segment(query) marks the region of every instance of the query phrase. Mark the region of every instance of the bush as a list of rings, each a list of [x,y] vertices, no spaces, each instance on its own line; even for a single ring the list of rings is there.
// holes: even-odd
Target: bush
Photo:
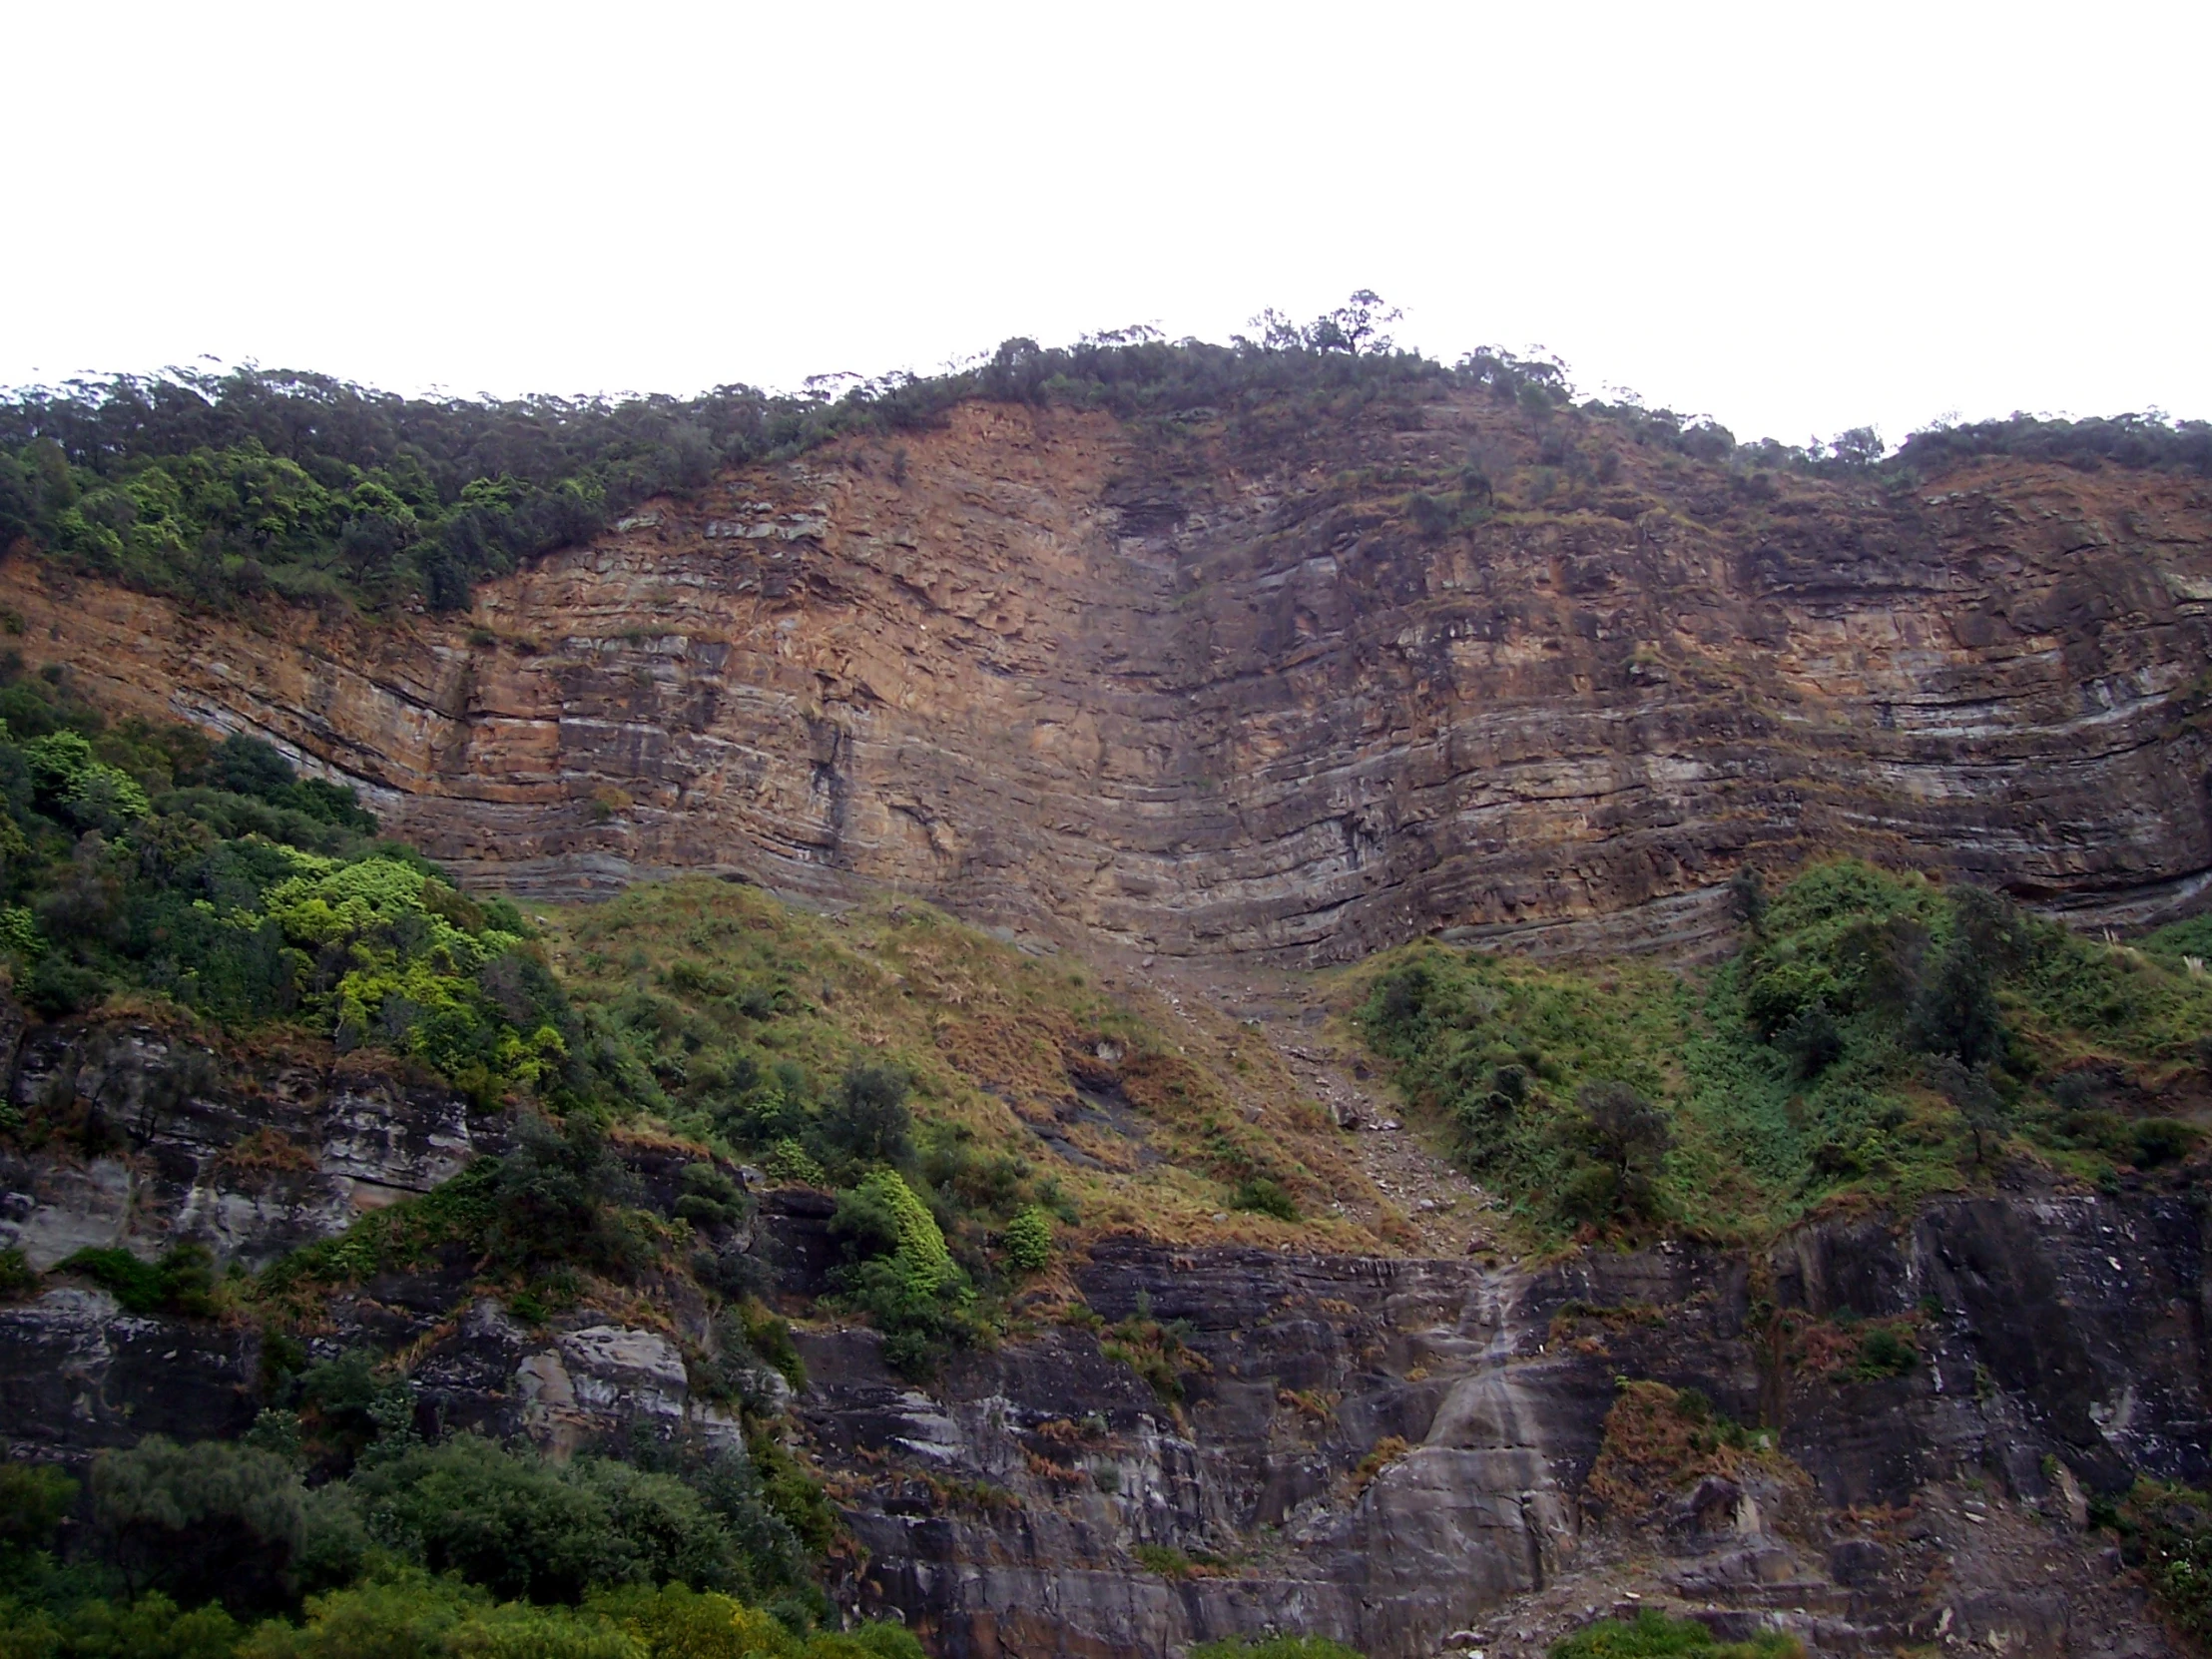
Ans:
[[[215,1284],[212,1254],[203,1246],[186,1244],[173,1247],[154,1263],[145,1262],[123,1248],[90,1248],[78,1251],[57,1265],[56,1271],[80,1274],[109,1291],[127,1312],[144,1315],[164,1313],[206,1318],[220,1312],[212,1296]]]
[[[18,1247],[0,1248],[0,1304],[20,1300],[36,1291],[41,1283],[40,1275],[30,1267],[23,1251]]]
[[[173,1599],[156,1590],[122,1603],[96,1599],[77,1602],[58,1618],[48,1612],[22,1612],[6,1618],[0,1632],[0,1654],[15,1659],[230,1659],[246,1630],[220,1603],[183,1611]],[[0,1599],[0,1611],[9,1606]]]
[[[1050,1266],[1053,1252],[1051,1219],[1040,1206],[1030,1205],[1018,1213],[1007,1225],[1002,1236],[1007,1260],[1017,1271],[1028,1274],[1040,1273]]]
[[[1794,1637],[1767,1633],[1747,1642],[1719,1644],[1705,1626],[1693,1620],[1672,1620],[1655,1610],[1645,1609],[1632,1622],[1606,1618],[1588,1625],[1550,1646],[1548,1659],[1802,1659],[1804,1648]]]
[[[1916,1348],[1889,1329],[1879,1327],[1861,1340],[1855,1369],[1862,1379],[1873,1380],[1905,1376],[1916,1368],[1919,1358]]]
[[[291,1395],[297,1406],[302,1454],[312,1458],[322,1472],[342,1474],[373,1444],[386,1439],[402,1440],[412,1432],[414,1405],[412,1390],[404,1378],[385,1368],[378,1355],[357,1349],[307,1368],[298,1378]]]
[[[855,1168],[875,1164],[904,1164],[912,1158],[912,1117],[904,1103],[911,1085],[905,1072],[892,1066],[871,1064],[853,1067],[844,1074],[837,1095],[823,1114],[819,1132],[830,1160]]]
[[[2212,1494],[2141,1480],[2105,1521],[2120,1532],[2124,1560],[2142,1571],[2162,1610],[2186,1639],[2201,1648],[2212,1641]]]
[[[92,1464],[91,1481],[96,1523],[106,1552],[133,1591],[156,1587],[192,1604],[219,1598],[235,1610],[277,1605],[289,1597],[289,1571],[304,1538],[303,1489],[295,1472],[280,1458],[253,1448],[218,1442],[181,1445],[160,1436],[149,1436],[131,1450],[103,1452]]]
[[[1658,1213],[1658,1171],[1673,1138],[1665,1115],[1624,1082],[1602,1081],[1585,1085],[1576,1096],[1577,1114],[1566,1122],[1564,1136],[1591,1164],[1572,1178],[1571,1203],[1589,1219],[1651,1219]]]
[[[974,1294],[952,1258],[932,1214],[894,1170],[879,1168],[840,1198],[830,1232],[844,1241],[850,1261],[838,1272],[846,1303],[883,1333],[885,1361],[908,1375],[927,1375],[951,1348],[971,1345],[981,1334],[970,1312]]]
[[[641,1194],[636,1177],[609,1151],[604,1130],[589,1114],[578,1110],[557,1125],[532,1113],[522,1116],[516,1127],[517,1147],[498,1162],[487,1247],[495,1260],[520,1272],[547,1265],[570,1264],[622,1275],[647,1260],[650,1250],[625,1211]]]
[[[1844,1054],[1846,1045],[1844,1033],[1825,1001],[1817,1000],[1800,1009],[1774,1034],[1774,1047],[1790,1058],[1795,1076],[1801,1081],[1812,1081]]]
[[[682,1192],[676,1202],[674,1213],[698,1227],[723,1227],[742,1222],[749,1210],[749,1202],[736,1181],[710,1162],[687,1164],[681,1178]]]
[[[1250,1178],[1240,1183],[1232,1195],[1231,1208],[1238,1211],[1261,1214],[1287,1222],[1299,1221],[1299,1212],[1292,1196],[1279,1182],[1265,1176]]]
[[[558,1468],[467,1434],[364,1464],[348,1481],[348,1495],[376,1542],[434,1573],[454,1572],[498,1595],[572,1604],[593,1587],[683,1579],[705,1588],[742,1588],[749,1582],[749,1568],[726,1522],[680,1479],[602,1457],[581,1456]]]
[[[9,1556],[48,1548],[77,1498],[79,1484],[55,1465],[10,1462],[0,1463],[0,1565],[5,1563]]]
[[[596,1612],[496,1602],[479,1587],[417,1573],[400,1573],[307,1599],[304,1623],[297,1628],[273,1621],[258,1628],[240,1651],[240,1659],[649,1659],[649,1649],[639,1637]]]
[[[2145,1119],[2133,1124],[2131,1135],[2135,1163],[2144,1168],[2152,1168],[2185,1158],[2201,1136],[2194,1126],[2172,1119]]]

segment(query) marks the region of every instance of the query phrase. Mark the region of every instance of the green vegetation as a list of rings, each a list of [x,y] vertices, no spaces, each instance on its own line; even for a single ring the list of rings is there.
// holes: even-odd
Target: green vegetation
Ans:
[[[1279,1635],[1194,1644],[1190,1649],[1191,1659],[1363,1659],[1357,1650],[1328,1638],[1311,1636]]]
[[[2203,943],[2204,923],[2182,924],[2129,949],[2089,942],[1972,887],[1948,889],[1853,861],[1810,868],[1772,898],[1747,885],[1743,949],[1699,984],[1634,962],[1567,968],[1419,944],[1362,970],[1357,1022],[1409,1101],[1444,1127],[1467,1170],[1515,1199],[1515,1216],[1537,1239],[1556,1240],[1577,1229],[1628,1236],[1666,1225],[1733,1237],[1761,1235],[1842,1194],[1905,1202],[1979,1180],[2001,1155],[2024,1147],[2088,1181],[2182,1161],[2200,1140],[2195,1124],[2146,1111],[2167,1083],[2200,1067],[2199,1039],[2212,1030],[2212,982],[2185,960]],[[1893,1371],[1910,1362],[1884,1351],[1866,1364]]]
[[[1278,1182],[1266,1176],[1256,1176],[1239,1183],[1232,1195],[1231,1204],[1233,1209],[1250,1213],[1270,1216],[1285,1222],[1296,1222],[1300,1216],[1294,1197]]]
[[[1689,1619],[1672,1620],[1654,1609],[1641,1610],[1633,1621],[1607,1619],[1596,1621],[1551,1645],[1548,1659],[1802,1659],[1803,1646],[1796,1638],[1778,1633],[1764,1634],[1746,1642],[1718,1643],[1704,1625]]]
[[[830,1230],[844,1241],[851,1259],[840,1275],[847,1304],[885,1334],[885,1359],[909,1375],[926,1375],[949,1348],[971,1345],[985,1334],[973,1316],[974,1291],[965,1273],[954,1262],[934,1217],[895,1169],[878,1165],[840,1199]]]
[[[0,399],[0,550],[21,541],[66,566],[195,603],[242,607],[268,598],[385,611],[416,596],[441,612],[466,608],[473,583],[600,532],[650,496],[697,491],[722,467],[793,455],[841,433],[897,434],[930,424],[968,398],[1097,407],[1159,429],[1223,419],[1239,435],[1284,433],[1319,414],[1352,415],[1372,402],[1415,403],[1457,388],[1481,390],[1526,421],[1546,443],[1533,495],[1546,500],[1557,482],[1613,484],[1620,443],[1681,455],[1752,479],[1759,468],[1926,477],[1982,454],[2013,454],[2090,468],[2105,464],[2212,471],[2212,426],[2142,414],[2082,422],[2021,417],[1918,432],[1886,463],[1876,434],[1859,428],[1826,445],[1740,444],[1723,426],[1632,400],[1576,402],[1562,364],[1482,347],[1450,365],[1395,347],[1383,329],[1398,313],[1365,289],[1307,323],[1268,310],[1225,346],[1129,328],[1052,349],[1014,337],[977,365],[936,376],[825,381],[794,397],[731,384],[691,399],[406,399],[309,373],[242,369],[213,374],[187,370],[20,389]],[[1491,470],[1475,461],[1450,501],[1416,489],[1403,508],[1424,536],[1477,522],[1493,501]],[[1594,450],[1546,427],[1556,412],[1610,429]],[[893,482],[904,483],[904,450],[890,460]]]
[[[202,1245],[175,1246],[156,1262],[148,1263],[120,1248],[91,1248],[78,1251],[57,1265],[56,1272],[78,1274],[109,1290],[126,1311],[137,1314],[171,1313],[188,1317],[212,1317],[218,1310],[213,1295],[215,1284],[211,1253]]]
[[[551,1464],[464,1433],[432,1447],[414,1437],[409,1409],[392,1413],[352,1451],[349,1468],[311,1488],[301,1480],[302,1458],[251,1443],[175,1444],[156,1435],[93,1462],[90,1521],[66,1565],[50,1553],[79,1489],[56,1469],[13,1463],[0,1472],[0,1654],[218,1658],[239,1653],[388,1651],[343,1644],[427,1624],[458,1652],[474,1651],[448,1627],[486,1618],[544,1632],[557,1645],[589,1634],[598,1652],[659,1653],[688,1618],[742,1629],[742,1645],[666,1649],[800,1655],[803,1635],[832,1612],[811,1577],[810,1546],[782,1515],[757,1458],[678,1442],[640,1441]],[[863,1629],[840,1646],[817,1637],[808,1654],[915,1654],[909,1643]],[[304,1625],[286,1623],[306,1593]]]
[[[186,1613],[158,1591],[128,1602],[83,1600],[58,1613],[0,1597],[7,1628],[0,1635],[0,1652],[8,1659],[361,1659],[402,1654],[410,1659],[482,1659],[486,1655],[528,1655],[535,1659],[923,1659],[920,1644],[896,1624],[868,1624],[846,1633],[795,1634],[769,1615],[723,1593],[698,1593],[681,1584],[603,1592],[577,1608],[497,1601],[478,1585],[394,1569],[351,1587],[307,1598],[299,1624],[274,1618],[248,1628],[216,1603]]]
[[[1017,1213],[1007,1225],[1002,1240],[1008,1262],[1018,1272],[1029,1274],[1040,1273],[1050,1267],[1053,1257],[1052,1223],[1050,1216],[1040,1205],[1030,1205]]]
[[[2212,1494],[2143,1480],[2118,1504],[2097,1502],[2093,1518],[2119,1535],[2124,1560],[2141,1571],[2163,1611],[2186,1640],[2201,1649],[2212,1645]]]
[[[1031,1207],[1066,1225],[1158,1227],[1180,1237],[1205,1229],[1247,1180],[1272,1180],[1309,1217],[1353,1177],[1339,1138],[1319,1111],[1281,1111],[1266,1131],[1246,1120],[1244,1101],[1291,1097],[1289,1078],[1227,1023],[1197,1040],[1168,1043],[1142,1003],[1110,993],[1082,974],[1049,967],[915,902],[878,904],[831,917],[810,914],[739,883],[696,877],[643,887],[561,918],[549,938],[560,980],[579,1011],[616,1050],[660,1130],[758,1166],[771,1181],[851,1189],[875,1166],[893,1167],[931,1212],[955,1261],[984,1293],[1008,1270],[1008,1228]],[[1031,1129],[1072,1118],[1075,1158],[1057,1156]],[[1316,1231],[1344,1225],[1317,1217],[1299,1225]]]
[[[0,949],[22,998],[50,1018],[86,1010],[115,995],[136,993],[234,1031],[282,1026],[327,1036],[341,1050],[377,1046],[434,1068],[486,1106],[517,1092],[565,1105],[620,1096],[625,1081],[597,1063],[603,1048],[569,1006],[520,914],[502,899],[469,900],[408,846],[371,839],[374,824],[346,790],[298,777],[268,744],[236,736],[216,746],[188,728],[109,723],[49,679],[26,679],[0,665]],[[80,1126],[37,1120],[17,1128],[34,1138]]]

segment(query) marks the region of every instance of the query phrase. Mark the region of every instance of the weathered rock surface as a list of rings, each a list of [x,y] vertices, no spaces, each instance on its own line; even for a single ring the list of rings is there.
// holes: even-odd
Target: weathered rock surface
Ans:
[[[800,1337],[811,1381],[793,1417],[870,1558],[856,1603],[907,1619],[947,1655],[1159,1655],[1198,1639],[1279,1627],[1341,1636],[1381,1659],[1432,1652],[1454,1631],[1517,1656],[1630,1591],[1693,1609],[1727,1636],[1784,1627],[1837,1654],[1957,1639],[2043,1654],[2164,1653],[2156,1628],[2079,1532],[2087,1494],[2120,1488],[2137,1472],[2201,1483],[2212,1475],[2212,1405],[2206,1385],[2207,1235],[2200,1207],[2148,1191],[2114,1199],[2026,1191],[1935,1202],[1911,1223],[1837,1220],[1803,1228],[1760,1258],[1681,1245],[1573,1258],[1535,1272],[1458,1260],[1327,1258],[1103,1240],[1074,1273],[1099,1326],[1061,1324],[955,1363],[927,1387],[887,1373],[872,1333],[818,1325]],[[367,1283],[332,1302],[310,1346],[324,1355],[363,1343],[404,1356],[423,1428],[527,1436],[559,1452],[643,1426],[735,1440],[738,1426],[693,1384],[692,1363],[712,1345],[706,1310],[673,1285],[622,1312],[583,1307],[536,1328],[472,1289],[470,1263]],[[260,1403],[256,1339],[217,1322],[131,1317],[98,1290],[64,1284],[0,1312],[0,1418],[11,1455],[75,1456],[155,1430],[190,1437],[241,1432]],[[1621,1377],[1695,1386],[1739,1421],[1768,1423],[1801,1473],[1710,1477],[1642,1517],[1608,1512],[1587,1485]],[[793,1191],[768,1195],[752,1235],[783,1297],[821,1290],[826,1204]],[[1905,1321],[1920,1355],[1907,1374],[1868,1381],[1821,1342],[1863,1320]],[[1161,1390],[1126,1356],[1124,1321],[1159,1321],[1177,1336]],[[149,1250],[208,1212],[168,1203],[125,1240]],[[94,1030],[78,1047],[108,1053],[116,1032]]]
[[[472,1121],[466,1102],[434,1077],[407,1078],[372,1058],[276,1051],[255,1057],[228,1053],[149,1022],[103,1021],[29,1025],[15,1004],[0,997],[0,1069],[6,1101],[24,1127],[14,1152],[0,1147],[0,1247],[20,1247],[31,1266],[42,1271],[83,1248],[123,1247],[149,1259],[176,1242],[206,1245],[218,1264],[258,1268],[300,1245],[342,1231],[357,1213],[433,1187],[458,1171],[485,1143],[504,1144],[497,1119]]]
[[[2212,489],[2183,475],[1980,462],[1917,493],[1793,478],[1749,479],[1627,446],[1613,484],[1426,540],[1405,522],[1406,482],[1451,475],[1470,450],[1525,466],[1546,440],[1476,398],[1331,417],[1283,431],[1143,439],[1105,416],[970,403],[892,458],[869,439],[730,477],[693,503],[661,502],[602,540],[485,587],[472,617],[371,628],[284,610],[225,623],[96,584],[51,582],[24,556],[0,564],[0,602],[21,615],[26,658],[67,663],[98,692],[142,709],[269,735],[317,766],[360,783],[391,825],[472,877],[532,893],[579,893],[666,869],[720,868],[808,894],[894,882],[985,922],[1163,952],[1339,961],[1431,928],[1566,947],[1696,946],[1720,925],[1719,887],[1738,862],[1847,849],[1977,878],[2110,922],[2156,917],[2195,900],[2212,868],[2203,709],[2212,627]]]

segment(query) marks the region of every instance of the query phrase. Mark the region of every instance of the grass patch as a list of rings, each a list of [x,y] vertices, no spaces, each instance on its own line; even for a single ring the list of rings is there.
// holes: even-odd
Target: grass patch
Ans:
[[[1738,955],[1700,976],[1622,961],[1560,966],[1418,943],[1364,965],[1350,977],[1355,1022],[1414,1111],[1443,1129],[1464,1168],[1513,1200],[1512,1217],[1538,1244],[1676,1230],[1723,1239],[1761,1238],[1846,1194],[1909,1209],[1932,1194],[1975,1186],[2007,1155],[2026,1151],[2088,1181],[2187,1163],[2204,1139],[2192,1090],[2212,1055],[2212,977],[2191,966],[2212,922],[2170,927],[2133,949],[2087,940],[1984,894],[1845,861],[1809,868],[1771,900],[1746,884],[1747,923]]]
[[[1671,1620],[1656,1610],[1645,1609],[1632,1621],[1609,1619],[1593,1622],[1550,1646],[1548,1659],[1803,1659],[1804,1647],[1796,1638],[1778,1633],[1764,1634],[1746,1642],[1719,1643],[1705,1626],[1693,1620]]]
[[[935,1213],[955,1257],[980,1283],[1005,1272],[1037,1272],[1033,1209],[1079,1240],[1106,1230],[1279,1243],[1290,1237],[1371,1250],[1382,1242],[1330,1211],[1330,1201],[1367,1187],[1324,1111],[1305,1102],[1278,1057],[1226,1019],[1171,1020],[1149,993],[1028,955],[917,902],[880,902],[825,917],[741,884],[696,877],[634,888],[609,902],[563,913],[547,924],[551,956],[569,997],[661,1096],[650,1113],[666,1131],[755,1163],[773,1178],[852,1185],[872,1162],[894,1162]],[[909,1119],[906,1147],[876,1144],[857,1157],[839,1122],[860,1072],[895,1074]]]

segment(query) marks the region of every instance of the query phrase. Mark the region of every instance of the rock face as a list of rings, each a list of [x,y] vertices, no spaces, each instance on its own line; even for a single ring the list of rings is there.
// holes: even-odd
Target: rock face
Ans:
[[[122,1247],[148,1259],[174,1243],[205,1245],[219,1267],[259,1268],[300,1245],[341,1232],[356,1213],[435,1187],[486,1145],[504,1144],[498,1120],[471,1122],[467,1104],[439,1081],[405,1078],[374,1062],[354,1063],[330,1055],[274,1053],[244,1060],[150,1023],[103,1021],[28,1026],[20,1007],[0,996],[0,1072],[27,1151],[0,1150],[0,1248],[21,1247],[30,1266],[42,1271],[81,1249]]]
[[[32,663],[64,662],[110,700],[274,738],[315,766],[360,783],[390,825],[473,878],[528,893],[577,894],[659,870],[717,868],[824,897],[891,882],[986,922],[1180,955],[1338,961],[1429,929],[1561,948],[1695,946],[1721,926],[1720,888],[1737,863],[1845,850],[1988,881],[2091,919],[2146,920],[2192,903],[2212,867],[2202,713],[2212,628],[2212,489],[2179,475],[1980,462],[1920,491],[1727,472],[1633,447],[1569,414],[1538,430],[1472,396],[1330,416],[1271,433],[1202,422],[1158,438],[1097,415],[971,403],[898,446],[860,438],[636,514],[609,536],[482,589],[472,617],[369,627],[278,609],[243,625],[92,584],[58,582],[25,555],[0,563],[0,594]],[[1408,521],[1408,491],[1475,456],[1527,498],[1549,489],[1543,456],[1616,447],[1609,481],[1424,537]]]
[[[1143,1245],[1100,1251],[1078,1279],[1101,1316],[1185,1322],[1184,1399],[1169,1403],[1091,1335],[1063,1332],[969,1365],[932,1395],[883,1375],[863,1334],[813,1343],[805,1417],[830,1459],[867,1471],[853,1518],[872,1555],[869,1591],[959,1653],[1161,1653],[1192,1641],[1275,1627],[1336,1636],[1378,1656],[1423,1653],[1607,1552],[1589,1481],[1620,1376],[1696,1387],[1740,1421],[1770,1420],[1810,1488],[1706,1481],[1659,1518],[1667,1561],[1655,1587],[1761,1624],[1794,1628],[1822,1652],[1926,1642],[1946,1612],[2051,1653],[2128,1645],[2132,1606],[2073,1580],[2019,1597],[2018,1556],[1967,1571],[1986,1511],[1873,1542],[1847,1517],[1911,1505],[1935,1515],[1952,1481],[1992,1479],[2008,1511],[2064,1521],[2083,1490],[2125,1488],[2133,1469],[2200,1483],[2208,1471],[2203,1221],[2185,1202],[2016,1198],[1937,1203],[1909,1228],[1873,1223],[1811,1227],[1760,1262],[1681,1248],[1572,1261],[1533,1275],[1446,1262],[1284,1258],[1259,1252],[1180,1254]],[[1837,1318],[1921,1318],[1914,1369],[1882,1381],[1788,1355],[1782,1331],[1832,1332]],[[1200,1563],[1188,1577],[1145,1570],[1173,1562],[1141,1545]],[[1756,1308],[1755,1278],[1776,1298],[1771,1315]]]
[[[1809,1225],[1758,1258],[1679,1245],[1572,1258],[1534,1272],[1457,1260],[1324,1258],[1104,1240],[1074,1272],[1096,1323],[1056,1324],[957,1362],[925,1388],[886,1372],[873,1333],[820,1328],[800,1334],[810,1380],[793,1419],[868,1555],[854,1605],[906,1620],[946,1656],[1161,1655],[1197,1640],[1280,1628],[1340,1637],[1379,1659],[1433,1653],[1452,1632],[1519,1656],[1624,1594],[1673,1598],[1730,1638],[1782,1627],[1827,1654],[1961,1640],[2036,1655],[2167,1652],[2135,1589],[2100,1567],[2082,1527],[2088,1494],[2120,1489],[2138,1472],[2201,1484],[2212,1474],[2212,1402],[2206,1386],[2207,1238],[2201,1208],[2149,1192],[2107,1199],[2022,1192],[1936,1202],[1908,1225],[1870,1219]],[[736,1441],[738,1426],[693,1389],[687,1358],[707,1339],[705,1309],[673,1296],[655,1300],[653,1330],[587,1305],[535,1329],[471,1290],[467,1262],[373,1282],[333,1302],[311,1347],[327,1355],[363,1343],[404,1355],[422,1426],[528,1436],[557,1452],[641,1425]],[[189,1438],[241,1431],[259,1402],[254,1340],[219,1323],[125,1315],[104,1293],[65,1285],[0,1313],[0,1419],[11,1455],[75,1456],[155,1430]],[[1660,1493],[1648,1514],[1593,1481],[1622,1377],[1696,1388],[1738,1422],[1767,1422],[1786,1461],[1751,1462]],[[769,1194],[754,1234],[782,1295],[819,1291],[825,1204],[797,1192]],[[1857,1333],[1875,1326],[1905,1332],[1916,1358],[1877,1376],[1855,1362]]]

